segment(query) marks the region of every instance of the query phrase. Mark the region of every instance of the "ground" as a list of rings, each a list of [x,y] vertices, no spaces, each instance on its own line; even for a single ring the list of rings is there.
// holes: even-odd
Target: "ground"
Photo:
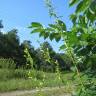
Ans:
[[[47,88],[37,89],[29,90],[15,91],[10,92],[0,93],[0,96],[39,96],[43,95],[41,96],[71,96],[71,89],[69,93],[69,90],[67,90],[63,87],[59,88],[61,87],[52,87],[54,88],[50,87],[45,87]],[[41,95],[40,95],[40,94],[41,94]]]

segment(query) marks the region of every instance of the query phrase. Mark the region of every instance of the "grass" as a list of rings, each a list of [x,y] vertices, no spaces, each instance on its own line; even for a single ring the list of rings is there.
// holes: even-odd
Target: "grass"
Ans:
[[[36,81],[33,79],[9,79],[11,80],[1,81],[0,82],[0,92],[12,91],[17,90],[24,90],[27,89],[25,90],[31,89],[35,89],[33,88],[39,87],[39,85],[41,81],[40,80],[36,80]],[[62,83],[61,85],[59,81],[50,80],[46,80],[43,86],[44,87],[53,87],[62,85]]]
[[[59,89],[55,89],[44,91],[40,91],[32,93],[29,93],[21,95],[19,96],[62,96],[66,95],[70,96],[72,92],[72,89],[68,90],[70,89],[61,88],[57,88]]]
[[[43,75],[42,71],[34,71],[30,70],[31,72],[31,74],[32,78],[30,79],[28,79],[28,72],[29,70],[18,69],[14,70],[10,69],[0,69],[0,93],[3,92],[13,91],[18,90],[29,90],[36,89],[36,87],[40,87],[40,82],[44,81],[43,80],[43,76],[42,73]],[[52,90],[51,90],[39,92],[32,94],[24,94],[24,96],[41,96],[39,95],[44,96],[58,96],[63,95],[69,93],[70,93],[70,91],[72,87],[72,85],[76,83],[78,81],[74,81],[73,83],[72,78],[73,73],[69,72],[63,72],[61,77],[62,77],[63,82],[62,84],[61,80],[57,79],[56,75],[57,77],[56,73],[48,73],[44,72],[45,76],[45,81],[43,83],[42,87],[50,87],[48,88],[52,87],[61,86],[66,86],[67,84],[69,85],[67,89],[67,86],[66,89],[61,89],[61,88],[57,90],[58,89]]]
[[[28,79],[27,77],[27,73],[28,71],[20,69],[15,70],[1,69],[0,70],[0,92],[4,92],[18,90],[24,90],[33,89],[40,86],[40,82],[44,81],[43,80],[42,76],[42,72],[40,71],[35,72],[33,71],[31,72],[33,77],[31,78],[33,79]],[[67,79],[71,78],[69,77],[72,76],[72,73],[66,73],[62,75],[62,76],[64,80],[63,84],[60,80],[56,79],[56,74],[54,73],[44,73],[45,75],[45,80],[43,84],[43,87],[50,87],[61,86],[66,85],[66,84]],[[37,79],[34,78],[36,77]],[[70,79],[69,81],[71,81]]]
[[[29,78],[29,80],[21,79],[12,79],[5,81],[1,81],[0,84],[0,92],[4,92],[9,91],[18,90],[31,89],[36,87],[38,82],[30,80]]]

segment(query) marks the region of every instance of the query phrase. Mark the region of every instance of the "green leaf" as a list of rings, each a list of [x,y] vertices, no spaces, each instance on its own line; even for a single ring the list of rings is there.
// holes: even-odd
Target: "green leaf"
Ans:
[[[32,22],[30,27],[28,28],[39,28],[37,27],[42,28],[43,27],[40,23],[36,22]]]
[[[79,19],[78,22],[81,28],[81,25],[83,27],[87,27],[88,21],[86,17],[87,16],[83,16],[81,14],[78,19]]]
[[[58,33],[51,33],[49,37],[51,41],[52,40],[55,39],[57,43],[59,40],[60,42],[61,37],[62,36]]]
[[[58,23],[62,29],[62,30],[66,31],[67,30],[66,26],[64,22],[60,20],[58,20]]]
[[[63,50],[67,48],[65,47],[67,46],[63,45],[61,47],[60,45],[60,50]]]
[[[55,34],[53,33],[51,33],[49,37],[51,41],[55,38]]]
[[[75,14],[71,14],[73,15],[70,15],[70,19],[71,19],[73,24],[75,24],[77,19],[77,16]]]
[[[49,32],[45,32],[47,33],[44,33],[44,39],[48,38],[49,34]]]
[[[94,13],[96,18],[96,0],[93,0],[93,1],[90,6],[90,10],[93,15]]]
[[[96,15],[93,15],[90,11],[89,9],[86,14],[88,19],[93,23],[96,19]]]
[[[45,31],[43,29],[37,28],[38,29],[33,29],[31,33],[35,33]]]
[[[76,33],[73,31],[69,32],[67,32],[67,38],[69,45],[77,44],[78,43],[78,39]]]
[[[49,26],[50,27],[54,29],[58,28],[57,25],[53,24],[48,24]]]
[[[85,11],[87,9],[88,9],[89,6],[91,2],[91,0],[83,0],[77,5],[76,12],[77,13],[79,13]]]
[[[60,34],[59,36],[58,34],[55,38],[56,42],[59,42],[61,38]]]
[[[43,31],[39,33],[39,37],[40,37],[44,36],[45,32]]]
[[[88,19],[91,20],[92,24],[96,19],[96,0],[92,0],[92,2],[90,6],[90,7],[86,13]]]
[[[56,31],[52,28],[49,28],[49,27],[45,29],[45,31],[50,32]]]
[[[69,5],[69,6],[73,6],[75,4],[79,2],[79,0],[70,0]]]

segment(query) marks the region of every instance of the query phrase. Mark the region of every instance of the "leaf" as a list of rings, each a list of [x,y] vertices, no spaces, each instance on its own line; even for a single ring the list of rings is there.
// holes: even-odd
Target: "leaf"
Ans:
[[[86,14],[88,19],[93,23],[96,19],[96,15],[92,14],[90,11],[90,9],[89,9]]]
[[[81,33],[80,39],[86,41],[89,35],[90,34],[84,33],[82,35]]]
[[[78,20],[79,18],[78,22],[80,27],[82,26],[83,27],[87,27],[88,21],[86,17],[86,16],[79,15],[79,16]]]
[[[78,39],[76,33],[73,31],[69,32],[67,32],[68,41],[69,45],[78,44]]]
[[[63,50],[67,48],[65,47],[67,46],[63,45],[61,47],[60,45],[60,50]]]
[[[51,41],[55,38],[55,34],[53,33],[51,33],[49,37]]]
[[[60,42],[61,37],[62,36],[58,33],[51,33],[49,37],[51,41],[52,40],[55,39],[57,43],[59,40]]]
[[[69,6],[73,6],[75,4],[79,2],[79,0],[70,0],[69,5]]]
[[[56,42],[59,42],[61,38],[60,34],[57,34],[55,37]]]
[[[42,32],[43,30],[44,29],[36,28],[38,29],[33,29],[31,33],[33,33]]]
[[[44,36],[45,32],[43,31],[39,33],[39,37]]]
[[[28,28],[39,28],[37,27],[42,28],[43,27],[40,23],[36,22],[32,22],[30,27]]]
[[[58,28],[57,25],[53,24],[48,24],[49,26],[50,27],[54,29]]]
[[[45,29],[45,31],[49,32],[53,32],[55,30],[53,29],[48,27],[48,28]]]
[[[62,29],[62,30],[66,31],[67,30],[66,26],[64,22],[60,20],[58,20],[58,23]]]
[[[71,14],[73,15],[70,15],[70,19],[72,20],[73,24],[75,24],[77,19],[77,16],[75,14]]]
[[[87,12],[86,13],[88,19],[91,20],[92,24],[96,19],[96,0],[92,0],[92,2]]]
[[[82,0],[78,5],[76,9],[76,13],[83,11],[84,2]]]
[[[90,6],[90,8],[89,8],[92,14],[95,14],[95,18],[96,16],[96,0],[93,0],[93,1]]]
[[[78,96],[82,96],[83,91],[82,93],[82,88],[83,87],[79,88],[78,92]]]
[[[79,13],[85,11],[89,6],[91,2],[91,0],[83,0],[77,5],[76,12],[77,13]]]
[[[49,32],[45,32],[47,33],[44,33],[44,39],[48,38],[49,34]]]

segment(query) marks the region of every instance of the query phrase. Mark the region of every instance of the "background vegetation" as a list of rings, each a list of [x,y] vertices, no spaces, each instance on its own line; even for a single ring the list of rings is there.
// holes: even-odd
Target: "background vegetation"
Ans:
[[[36,68],[38,70],[50,71],[54,72],[55,70],[55,65],[53,64],[49,64],[51,63],[46,62],[43,55],[44,55],[44,51],[48,49],[47,48],[49,49],[49,55],[52,57],[50,58],[56,60],[57,58],[60,65],[60,69],[63,70],[70,70],[71,64],[70,58],[68,61],[67,55],[63,53],[56,53],[53,49],[51,45],[46,41],[44,43],[40,44],[40,48],[36,49],[35,50],[34,46],[31,45],[31,42],[26,40],[21,43],[20,42],[19,38],[17,34],[18,31],[15,29],[14,29],[8,32],[4,32],[4,35],[1,31],[0,34],[0,59],[1,57],[0,62],[0,68],[6,68],[7,66],[11,67],[11,65],[14,66],[15,70],[16,68],[31,69],[30,63],[29,65],[27,65],[25,55],[26,55],[24,51],[25,48],[27,48],[30,54],[33,59],[34,63],[34,68]],[[10,65],[8,65],[12,62],[15,62],[13,63]],[[7,59],[7,63],[5,63],[6,61]],[[67,58],[67,62],[66,60]],[[8,63],[9,61],[10,63]],[[6,59],[3,59],[4,58]]]

